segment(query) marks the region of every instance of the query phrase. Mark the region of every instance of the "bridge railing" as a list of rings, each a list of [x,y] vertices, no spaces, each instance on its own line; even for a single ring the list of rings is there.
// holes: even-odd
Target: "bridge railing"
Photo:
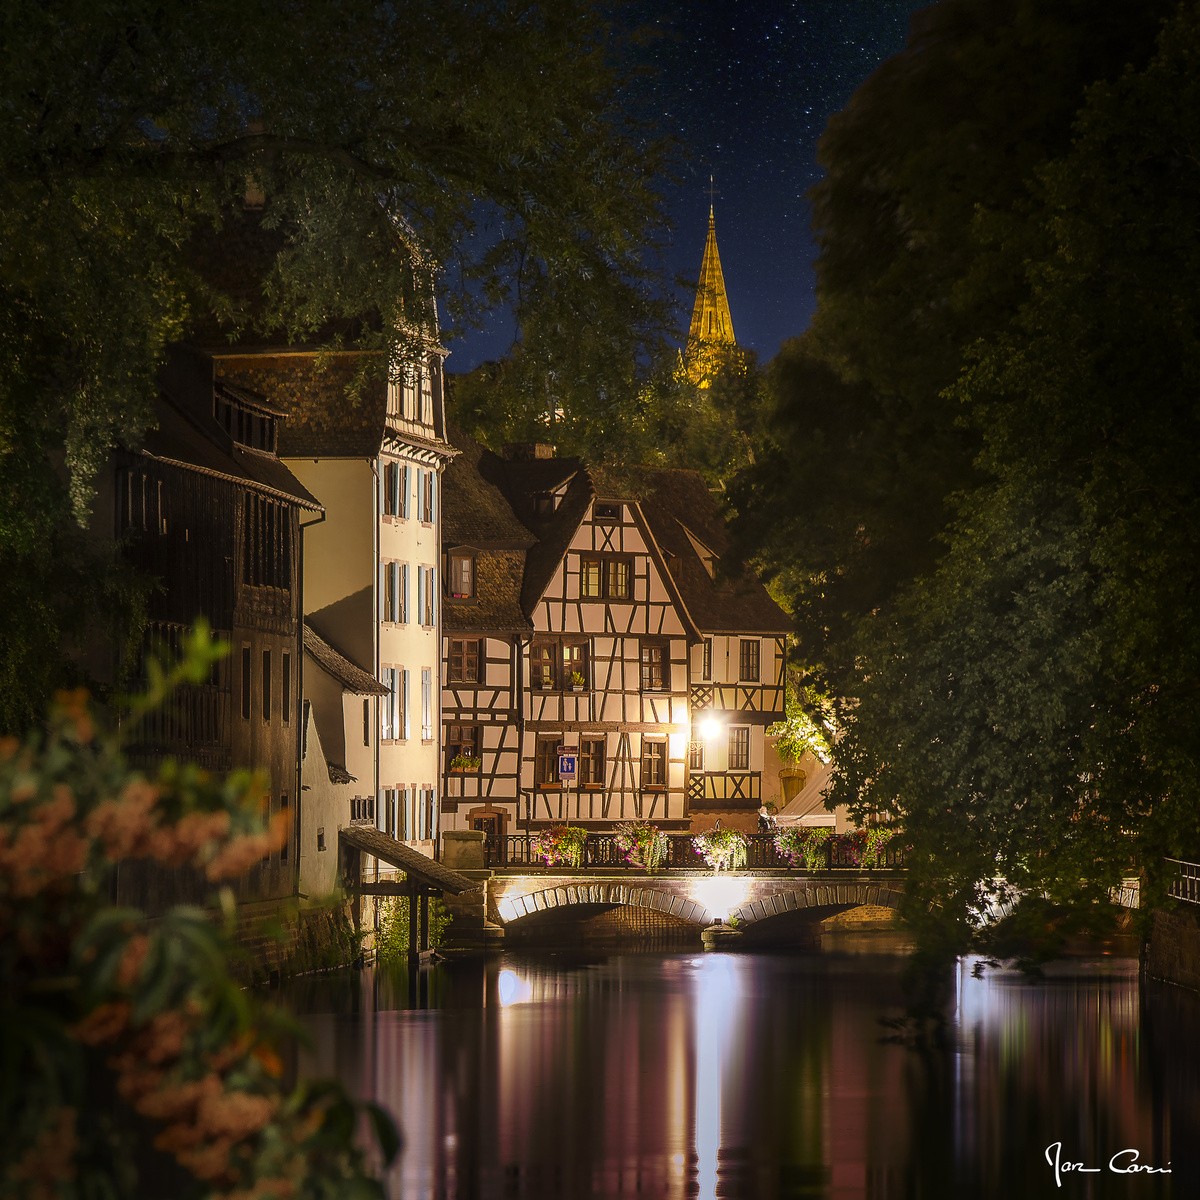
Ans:
[[[1168,858],[1166,862],[1175,870],[1168,887],[1168,895],[1178,900],[1200,905],[1200,864]]]
[[[486,865],[495,868],[529,867],[552,870],[533,850],[533,834],[510,834],[500,838],[490,838],[485,844]],[[569,870],[614,869],[638,871],[645,869],[629,862],[616,845],[614,835],[610,833],[589,833],[586,839],[582,862]],[[772,834],[747,834],[747,870],[806,870],[804,866],[794,867],[777,849]],[[861,870],[861,845],[850,836],[833,836],[822,847],[824,859],[820,870]],[[703,870],[707,865],[694,847],[692,835],[671,833],[668,837],[667,854],[660,870]],[[904,849],[890,846],[883,851],[881,867],[895,869],[904,867]]]

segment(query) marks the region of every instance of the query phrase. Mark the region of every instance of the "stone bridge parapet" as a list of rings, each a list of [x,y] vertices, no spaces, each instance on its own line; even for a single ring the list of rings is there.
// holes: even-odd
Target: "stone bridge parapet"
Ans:
[[[903,891],[902,872],[867,872],[848,878],[845,872],[808,875],[732,872],[715,875],[707,872],[633,875],[627,872],[601,879],[591,870],[586,874],[495,874],[486,883],[486,899],[488,919],[502,926],[550,910],[588,905],[624,905],[652,909],[703,928],[718,918],[749,926],[766,919],[805,909],[843,909],[867,905],[896,909]]]

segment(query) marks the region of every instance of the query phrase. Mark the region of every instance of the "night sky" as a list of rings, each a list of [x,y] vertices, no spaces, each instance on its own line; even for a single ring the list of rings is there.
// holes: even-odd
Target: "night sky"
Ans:
[[[911,12],[926,6],[929,0],[641,0],[633,6],[633,17],[662,34],[645,53],[658,72],[649,94],[650,114],[685,147],[685,170],[680,185],[665,192],[674,231],[666,265],[677,276],[695,281],[706,237],[710,174],[715,177],[717,236],[738,344],[756,351],[764,362],[776,354],[783,340],[804,330],[813,311],[813,246],[806,192],[819,176],[815,147],[827,120],[879,63],[903,46]],[[512,340],[512,321],[498,316],[488,329],[452,345],[451,371],[467,370],[483,359],[501,357]],[[681,333],[689,319],[693,293],[679,292]]]

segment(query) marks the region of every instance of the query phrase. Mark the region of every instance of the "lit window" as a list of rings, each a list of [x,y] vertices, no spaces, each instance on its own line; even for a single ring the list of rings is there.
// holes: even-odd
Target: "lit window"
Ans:
[[[531,687],[538,690],[552,690],[558,686],[558,647],[554,641],[534,642],[531,657]]]
[[[600,598],[602,594],[602,565],[600,559],[584,558],[581,560],[580,577],[580,596],[587,598]]]
[[[423,668],[421,674],[422,718],[422,730],[421,735],[423,740],[428,741],[432,739],[433,735],[432,704],[432,671],[428,668]]]
[[[629,558],[621,556],[582,555],[580,562],[580,594],[582,598],[601,598],[611,600],[629,600],[632,593],[632,564]]]
[[[562,677],[564,686],[573,690],[582,690],[588,686],[588,647],[586,642],[564,642],[562,652],[563,673]]]
[[[612,559],[607,562],[606,581],[606,595],[608,599],[629,599],[631,595],[631,563],[625,559]]]

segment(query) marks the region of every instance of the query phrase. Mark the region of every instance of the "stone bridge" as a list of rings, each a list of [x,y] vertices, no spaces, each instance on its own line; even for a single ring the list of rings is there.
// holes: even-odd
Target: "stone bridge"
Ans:
[[[760,921],[806,909],[836,910],[864,906],[896,909],[903,891],[902,872],[872,872],[848,878],[845,872],[806,875],[739,872],[717,873],[632,874],[627,871],[601,878],[593,871],[586,874],[554,873],[495,873],[484,882],[487,919],[502,927],[539,913],[584,906],[626,906],[649,909],[703,928],[718,919],[748,927]]]

